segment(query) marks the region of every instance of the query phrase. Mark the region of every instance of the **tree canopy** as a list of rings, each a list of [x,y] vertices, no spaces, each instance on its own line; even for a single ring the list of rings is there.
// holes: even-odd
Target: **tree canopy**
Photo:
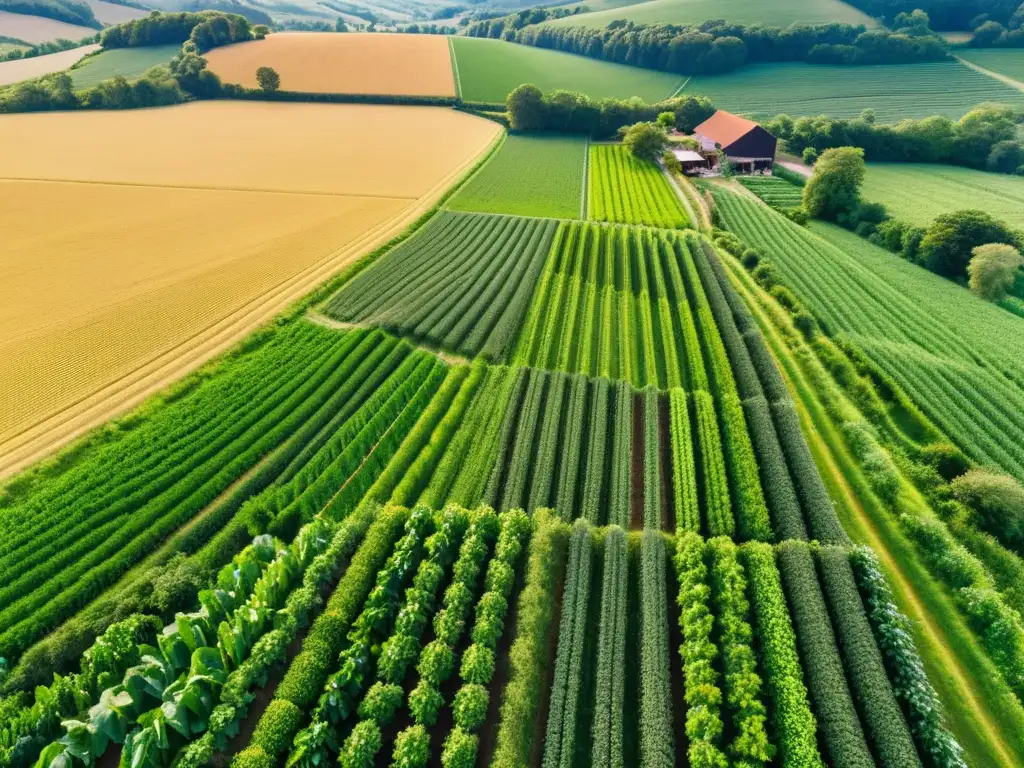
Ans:
[[[940,215],[926,231],[918,252],[918,260],[930,270],[946,277],[959,280],[968,278],[967,268],[976,247],[992,243],[1000,243],[1020,247],[1019,236],[1006,225],[985,212],[977,210],[962,210]]]
[[[860,204],[860,189],[865,176],[864,151],[857,147],[843,147],[825,150],[815,164],[813,174],[805,186],[803,193],[803,204],[810,216],[823,219],[834,220],[856,209]]]
[[[991,243],[973,248],[971,259],[967,267],[970,290],[984,300],[995,301],[1002,299],[1013,285],[1018,271],[1024,264],[1024,258],[1013,246],[999,243]]]
[[[667,142],[667,137],[665,131],[660,125],[650,122],[639,122],[625,129],[623,136],[623,145],[635,156],[643,160],[653,161],[660,156]]]

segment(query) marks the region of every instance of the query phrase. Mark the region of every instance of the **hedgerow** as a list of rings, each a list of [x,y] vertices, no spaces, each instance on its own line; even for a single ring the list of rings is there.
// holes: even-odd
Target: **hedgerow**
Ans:
[[[914,643],[910,620],[895,606],[892,594],[873,552],[865,547],[856,547],[850,554],[850,561],[875,639],[884,661],[894,694],[901,703],[920,754],[927,764],[936,768],[965,768],[963,749],[946,727],[941,702],[927,675]]]
[[[683,663],[683,674],[685,682],[687,753],[690,765],[696,768],[724,768],[729,764],[721,747],[724,729],[721,716],[722,694],[717,666],[718,650],[712,638],[714,619],[710,609],[710,592],[705,556],[705,544],[698,534],[686,533],[677,540],[674,560],[679,588],[677,600],[680,610],[679,622],[683,640],[679,650]]]
[[[753,633],[750,623],[750,605],[746,597],[747,581],[743,568],[739,562],[737,545],[723,536],[707,541],[707,551],[710,562],[710,581],[722,659],[725,701],[730,717],[732,739],[727,748],[728,753],[737,763],[752,768],[770,761],[776,750],[769,741],[766,729],[767,716],[761,679],[757,672],[757,661],[752,647]]]
[[[838,547],[826,547],[818,551],[817,557],[821,578],[838,638],[852,692],[857,702],[873,751],[879,762],[887,766],[904,766],[918,768],[921,764],[908,727],[895,697],[856,586],[847,551]]]
[[[643,765],[669,768],[675,765],[675,743],[672,722],[666,581],[666,558],[665,543],[660,533],[648,529],[643,535],[641,546],[640,592],[640,718],[639,749]]]
[[[815,569],[814,559],[807,543],[791,541],[780,544],[776,551],[783,584],[796,632],[797,641],[821,736],[830,763],[838,768],[869,768],[875,764],[868,746],[848,686],[835,636]]]
[[[625,671],[627,590],[628,576],[627,544],[624,530],[617,526],[610,526],[605,536],[603,575],[596,670],[595,710],[592,725],[592,765],[596,768],[614,768],[623,766],[623,724],[625,692]]]
[[[589,602],[593,555],[590,529],[586,521],[581,519],[575,523],[570,541],[566,580],[561,603],[561,616],[558,637],[558,646],[548,712],[543,761],[544,768],[568,767],[572,765],[577,713],[579,704],[584,659],[583,652],[587,630],[587,610]]]
[[[816,737],[817,722],[810,706],[797,651],[795,635],[789,616],[773,549],[770,545],[751,541],[741,547],[741,555],[748,577],[757,630],[766,676],[766,682],[774,707],[773,723],[783,765],[804,768],[822,768],[823,764],[818,753]]]

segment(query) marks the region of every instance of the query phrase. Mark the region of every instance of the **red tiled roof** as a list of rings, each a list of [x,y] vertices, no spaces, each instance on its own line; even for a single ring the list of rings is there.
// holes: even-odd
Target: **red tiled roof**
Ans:
[[[718,110],[709,118],[694,129],[695,134],[712,139],[723,147],[727,147],[759,125],[755,122],[722,110]]]

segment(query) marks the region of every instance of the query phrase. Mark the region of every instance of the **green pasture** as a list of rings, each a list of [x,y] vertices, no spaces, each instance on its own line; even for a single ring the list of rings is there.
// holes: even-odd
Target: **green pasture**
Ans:
[[[865,199],[884,204],[892,216],[926,227],[937,215],[955,210],[972,208],[985,211],[1015,227],[1024,227],[1024,178],[946,165],[871,163],[868,168],[862,192]]]
[[[647,102],[654,102],[667,98],[681,86],[685,79],[677,75],[612,63],[561,52],[484,38],[453,37],[460,92],[463,100],[502,103],[513,89],[523,83],[532,83],[545,92],[560,89],[582,92],[596,99],[609,97],[622,99],[637,96]]]
[[[897,122],[902,119],[942,115],[957,119],[981,102],[1001,102],[1024,108],[1024,93],[957,62],[949,62],[864,66],[826,66],[801,63],[786,63],[751,65],[729,74],[694,78],[686,85],[685,93],[707,95],[719,108],[760,117],[784,113],[796,116],[856,117],[864,108],[873,108],[880,122]]]
[[[874,21],[867,15],[840,0],[774,0],[770,3],[759,0],[652,0],[623,7],[612,7],[547,23],[568,26],[583,26],[603,28],[613,20],[624,19],[639,24],[671,23],[678,24],[695,24],[714,19],[724,19],[732,23],[785,27],[795,23],[818,23],[841,22],[874,26]]]
[[[131,48],[122,48],[103,51],[94,56],[84,59],[81,65],[69,71],[76,89],[86,89],[119,75],[131,80],[139,78],[152,67],[169,63],[181,46],[176,44]]]

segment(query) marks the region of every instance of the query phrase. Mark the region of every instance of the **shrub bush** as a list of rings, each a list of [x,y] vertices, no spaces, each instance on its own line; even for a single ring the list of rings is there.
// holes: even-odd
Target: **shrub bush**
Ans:
[[[283,699],[275,699],[270,703],[257,724],[252,736],[251,745],[260,748],[267,755],[274,755],[281,754],[289,748],[292,738],[299,728],[304,714],[301,709],[291,702]]]

